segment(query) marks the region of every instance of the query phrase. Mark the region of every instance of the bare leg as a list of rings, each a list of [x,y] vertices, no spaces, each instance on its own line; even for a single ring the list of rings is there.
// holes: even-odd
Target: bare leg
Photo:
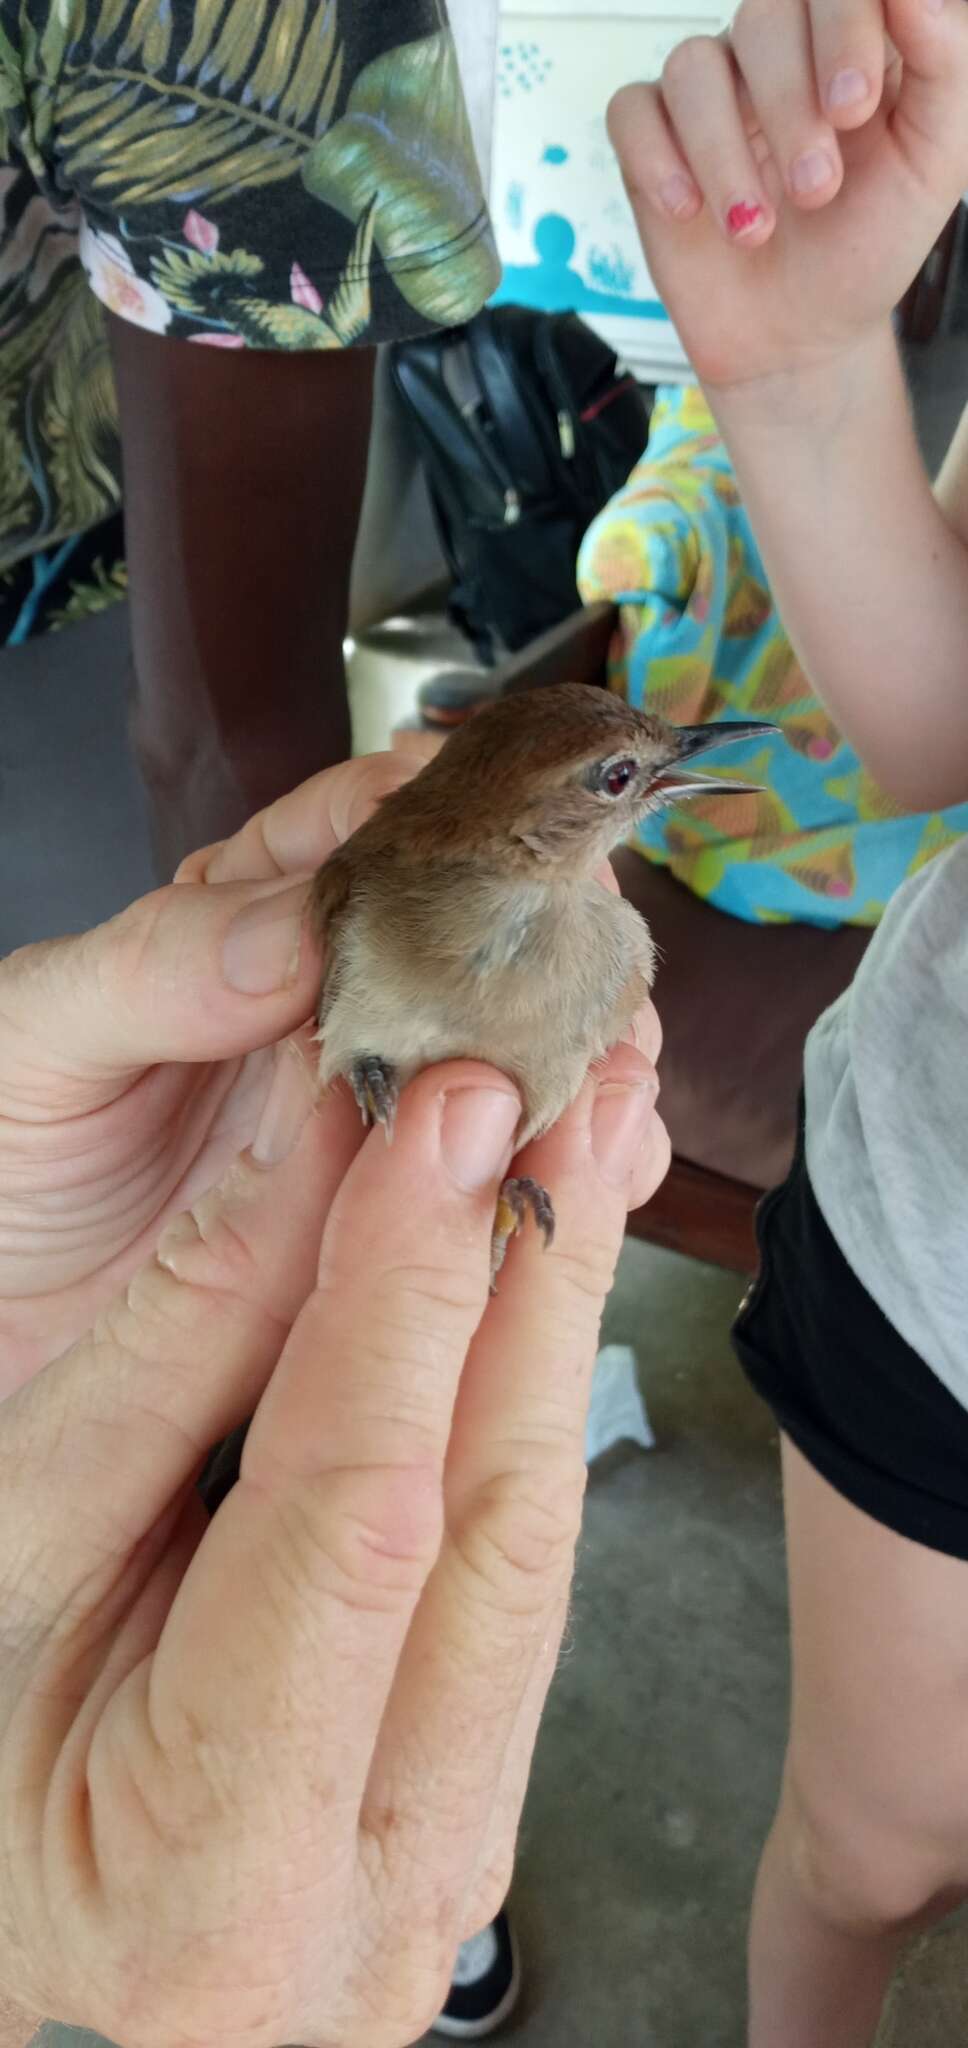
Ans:
[[[797,1832],[795,1819],[782,1803],[762,1857],[754,1897],[750,1947],[751,2048],[854,2048],[869,2048],[904,1936],[904,1929],[848,1931],[832,1923],[829,1913],[818,1909],[797,1871]]]
[[[791,1731],[783,1794],[757,1882],[750,1939],[750,2048],[870,2048],[898,1950],[908,1933],[931,1922],[968,1893],[968,1565],[899,1537],[846,1502],[784,1441],[794,1680]]]

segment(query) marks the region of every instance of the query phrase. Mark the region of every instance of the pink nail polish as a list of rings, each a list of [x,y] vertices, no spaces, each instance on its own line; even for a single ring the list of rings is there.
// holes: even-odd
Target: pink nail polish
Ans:
[[[729,209],[726,216],[726,224],[731,235],[738,238],[749,233],[760,224],[764,217],[764,209],[758,201],[737,201]]]

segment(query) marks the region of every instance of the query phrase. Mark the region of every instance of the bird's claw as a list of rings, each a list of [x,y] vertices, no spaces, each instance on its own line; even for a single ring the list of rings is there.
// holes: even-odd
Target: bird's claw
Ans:
[[[352,1065],[349,1076],[354,1095],[366,1125],[380,1124],[384,1127],[388,1143],[392,1137],[399,1092],[395,1069],[390,1063],[376,1056],[361,1056]]]
[[[542,1234],[545,1250],[550,1246],[554,1238],[555,1220],[553,1205],[546,1189],[530,1177],[514,1177],[506,1180],[500,1190],[491,1242],[490,1291],[495,1293],[497,1277],[503,1264],[508,1244],[523,1226],[526,1216],[530,1212]]]

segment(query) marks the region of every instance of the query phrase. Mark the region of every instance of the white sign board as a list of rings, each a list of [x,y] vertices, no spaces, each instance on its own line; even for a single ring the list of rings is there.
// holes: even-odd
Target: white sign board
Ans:
[[[652,285],[606,129],[605,112],[610,95],[622,84],[657,75],[669,50],[688,33],[717,33],[732,12],[702,12],[702,0],[678,9],[671,0],[660,10],[629,0],[588,0],[580,10],[562,6],[559,0],[502,0],[490,201],[505,275],[494,302],[517,302],[544,310],[576,310],[611,343],[645,381],[661,381],[689,375],[683,349]]]

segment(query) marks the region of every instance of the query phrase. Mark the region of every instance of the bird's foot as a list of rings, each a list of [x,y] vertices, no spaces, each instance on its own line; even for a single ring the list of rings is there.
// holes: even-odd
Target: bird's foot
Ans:
[[[510,1240],[523,1226],[526,1215],[530,1212],[543,1237],[545,1250],[552,1244],[556,1220],[551,1199],[545,1188],[531,1178],[515,1177],[505,1180],[500,1191],[491,1242],[490,1286],[493,1294],[496,1290],[496,1283]]]
[[[384,1127],[388,1143],[392,1137],[399,1092],[396,1071],[390,1063],[377,1056],[364,1055],[354,1061],[348,1076],[366,1126],[380,1124]]]

